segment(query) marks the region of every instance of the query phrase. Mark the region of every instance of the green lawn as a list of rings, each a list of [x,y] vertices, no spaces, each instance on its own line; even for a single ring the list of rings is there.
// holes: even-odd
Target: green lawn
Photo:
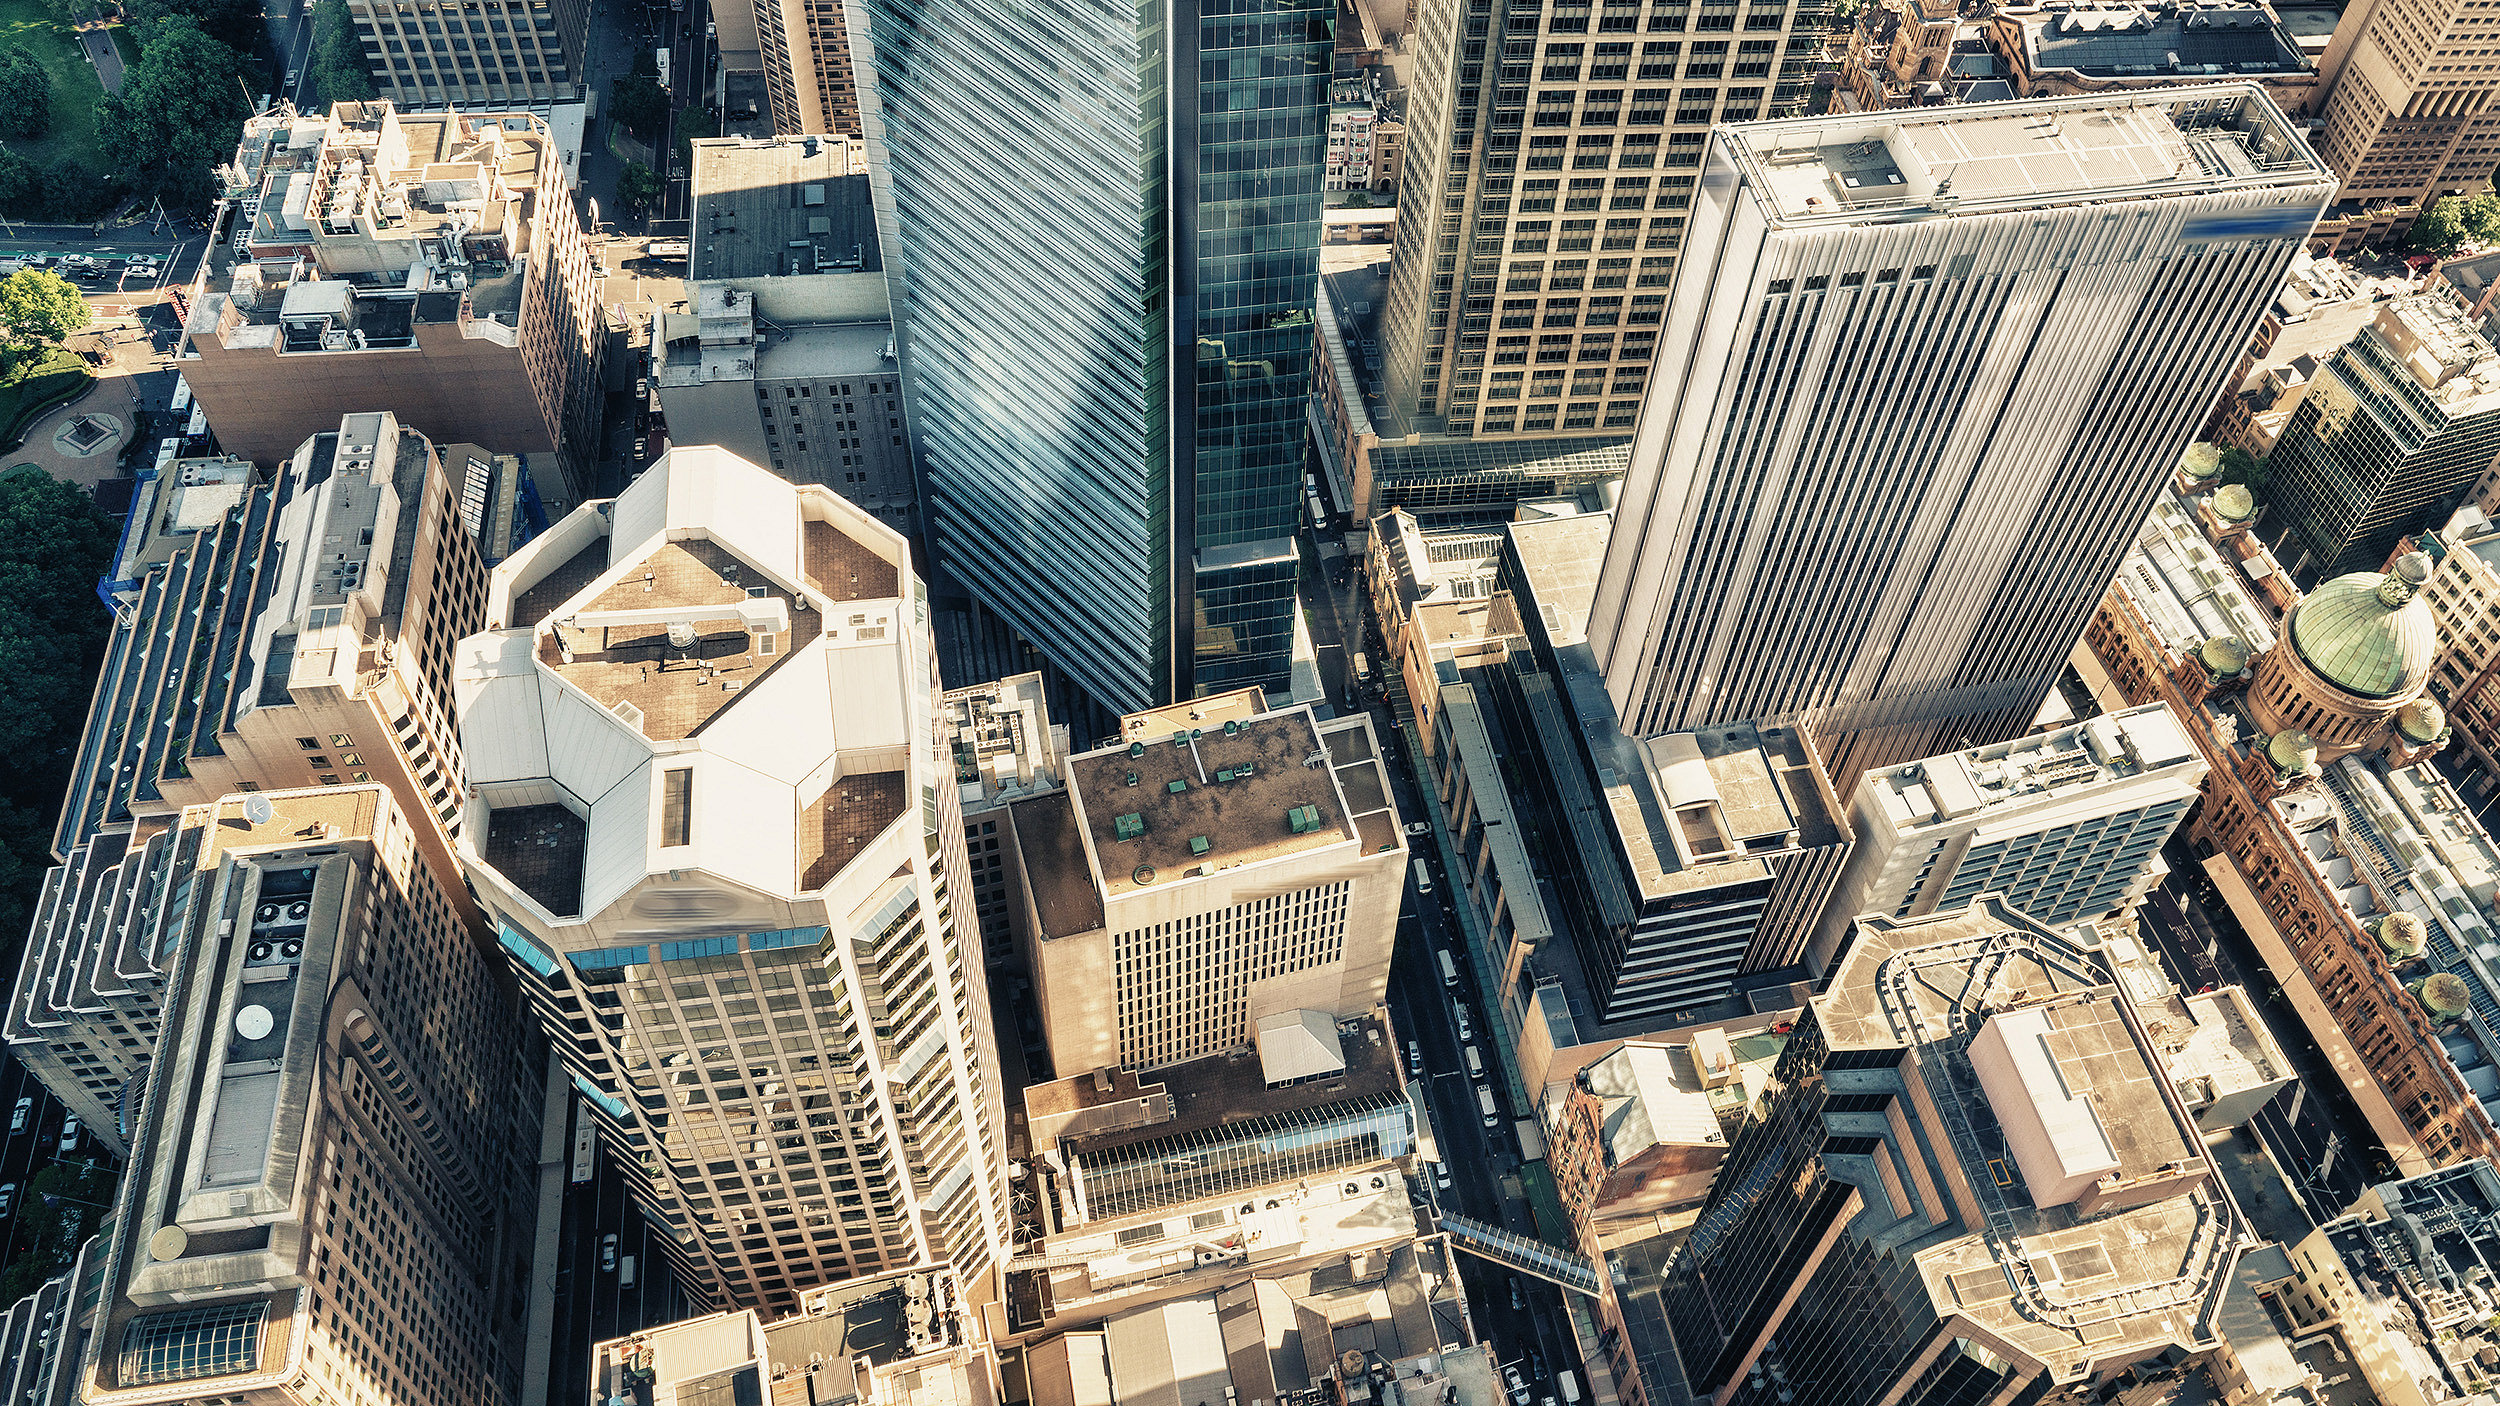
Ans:
[[[102,93],[94,71],[80,51],[76,36],[53,21],[36,0],[0,0],[0,44],[27,50],[43,64],[51,78],[52,131],[42,140],[12,142],[12,149],[40,164],[69,158],[96,168],[100,163],[94,107]]]
[[[140,47],[126,25],[116,24],[110,28],[110,36],[126,69],[137,65],[140,57]]]

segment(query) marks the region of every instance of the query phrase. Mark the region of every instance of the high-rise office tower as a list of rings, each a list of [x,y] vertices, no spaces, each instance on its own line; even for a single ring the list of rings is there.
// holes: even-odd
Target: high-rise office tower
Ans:
[[[856,137],[860,131],[859,103],[842,7],[831,0],[725,0],[711,8],[723,66],[733,72],[762,71],[772,129],[783,134],[830,134]]]
[[[2215,1343],[2223,1295],[2249,1233],[2134,1004],[2096,957],[1993,901],[1908,922],[1863,918],[1828,986],[1809,1003],[1778,1063],[1767,1098],[1735,1135],[1690,1237],[1668,1266],[1658,1295],[1690,1393],[1729,1406],[1848,1406],[2030,1400],[2176,1350],[2190,1355]]]
[[[2252,86],[2233,84],[2164,92],[1987,104],[1725,127],[1714,132],[1694,224],[1587,632],[1626,731],[1638,736],[1721,721],[1800,716],[1823,743],[1836,787],[1873,767],[2014,735],[2033,717],[2157,493],[2332,191],[2332,178],[2277,109]]]
[[[154,895],[179,933],[165,987],[163,1028],[136,1109],[129,1164],[92,1280],[79,1401],[129,1406],[217,1399],[280,1406],[518,1402],[524,1373],[545,1062],[495,954],[477,944],[416,847],[414,827],[380,786],[351,786],[228,797],[184,814],[183,881]]]
[[[1362,1014],[1384,998],[1408,855],[1368,716],[1322,721],[1306,706],[1269,711],[1257,689],[1246,689],[1125,718],[1117,742],[1064,759],[1065,786],[1009,805],[1031,940],[1027,956],[1053,1066],[1063,1076],[1118,1066],[1152,1069],[1270,1042],[1272,1031],[1316,1011],[1323,1022]]]
[[[516,107],[580,99],[587,90],[586,51],[590,0],[479,0],[450,10],[404,0],[349,0],[348,8],[362,51],[361,57],[381,96],[407,106]]]
[[[2318,371],[2275,444],[2266,499],[2272,511],[2258,529],[2278,544],[2277,554],[2306,580],[2381,568],[2402,536],[2434,529],[2500,455],[2500,355],[2445,294],[2428,294],[2388,303]]]
[[[2480,189],[2500,164],[2500,68],[2476,61],[2500,52],[2500,39],[2488,31],[2486,12],[2466,0],[2364,0],[2343,10],[2318,71],[2324,122],[2317,148],[2342,182],[2341,199],[2360,205],[2406,204]]]
[[[867,83],[860,96],[912,415],[924,464],[924,510],[934,562],[1106,707],[1123,711],[1249,683],[1286,693],[1296,632],[1295,557],[1328,122],[1334,0],[1073,6],[1040,25],[1014,7],[849,0],[849,37]],[[1013,134],[1020,153],[1012,179],[998,178],[1001,134]]]
[[[124,832],[229,791],[375,783],[389,786],[457,906],[475,916],[450,844],[464,788],[450,700],[453,647],[482,621],[487,574],[459,512],[463,465],[450,464],[431,442],[387,413],[341,415],[293,448],[265,485],[233,461],[176,462],[142,485],[104,590],[118,609],[52,846],[64,861],[100,832]]]
[[[550,1033],[656,1224],[669,1227],[695,1280],[726,1301],[787,1312],[809,1284],[942,1260],[982,1287],[1005,1236],[1004,1128],[949,723],[937,719],[926,601],[902,536],[820,485],[794,486],[722,449],[674,448],[615,499],[579,508],[493,572],[485,632],[462,643],[455,688],[471,788],[461,856]]]
[[[1575,0],[1546,9],[1485,0],[1417,0],[1405,167],[1386,329],[1384,377],[1392,420],[1482,437],[1630,432],[1656,349],[1670,281],[1685,244],[1706,137],[1711,125],[1793,113],[1810,91],[1830,10],[1828,0],[1766,0],[1738,15],[1734,5],[1652,0]]]
[[[1902,918],[1962,907],[1984,892],[1999,894],[2024,915],[2053,928],[2106,916],[2135,903],[2154,884],[2157,854],[2197,800],[2208,764],[2167,704],[2156,701],[2055,730],[1870,772],[1859,782],[1851,808],[1858,845],[1822,918],[1810,960],[1819,974],[1858,913]]]

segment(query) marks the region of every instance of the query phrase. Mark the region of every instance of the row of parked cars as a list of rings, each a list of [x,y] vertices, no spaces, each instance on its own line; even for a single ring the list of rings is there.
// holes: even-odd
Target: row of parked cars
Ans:
[[[48,269],[74,282],[95,283],[133,278],[153,281],[162,271],[160,262],[155,256],[146,254],[102,258],[84,254],[69,254],[55,257],[45,256],[0,257],[0,277],[27,269]]]

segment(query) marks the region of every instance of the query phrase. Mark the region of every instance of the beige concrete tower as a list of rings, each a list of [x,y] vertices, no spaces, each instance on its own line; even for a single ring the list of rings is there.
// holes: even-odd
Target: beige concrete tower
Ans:
[[[2319,72],[2320,89],[2326,93],[2317,148],[2342,181],[2341,199],[2356,202],[2414,202],[2442,194],[2470,192],[2489,180],[2500,161],[2500,112],[2494,112],[2494,95],[2500,95],[2500,63],[2484,62],[2500,54],[2500,37],[2485,7],[2470,0],[2361,0],[2344,10]]]

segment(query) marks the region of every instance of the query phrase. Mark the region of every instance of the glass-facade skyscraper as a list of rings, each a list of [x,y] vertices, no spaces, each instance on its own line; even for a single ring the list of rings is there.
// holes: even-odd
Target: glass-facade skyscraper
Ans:
[[[1281,692],[1290,676],[1312,298],[1317,272],[1334,10],[1327,0],[1178,0],[1149,5],[848,0],[878,211],[923,470],[932,558],[1103,704],[1124,710],[1254,681]]]

